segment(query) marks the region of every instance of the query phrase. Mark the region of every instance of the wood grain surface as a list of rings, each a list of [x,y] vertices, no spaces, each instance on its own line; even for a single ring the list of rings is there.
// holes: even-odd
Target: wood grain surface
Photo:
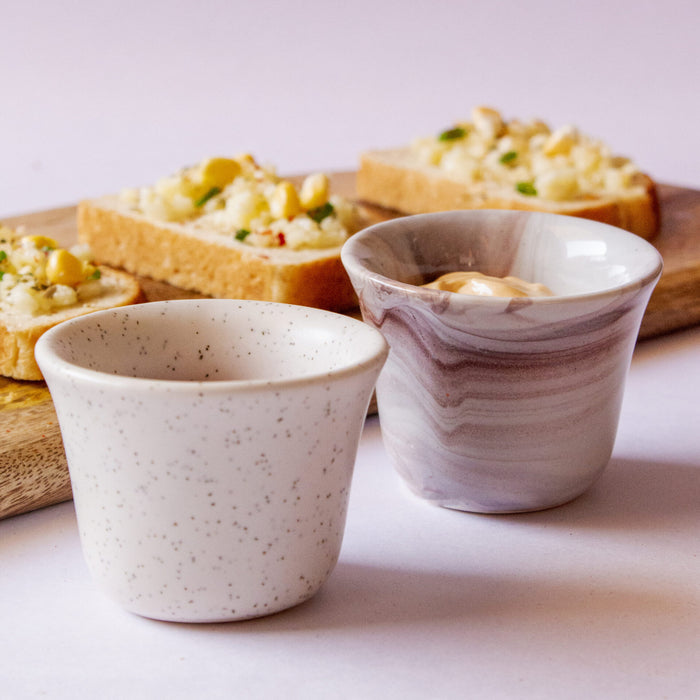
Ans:
[[[68,472],[56,417],[49,393],[43,382],[23,382],[0,378],[0,519],[67,500],[72,497]],[[662,218],[661,232],[653,242],[664,258],[664,269],[661,279],[650,300],[641,328],[640,339],[648,338],[700,323],[700,191],[664,185],[659,187]],[[65,246],[76,242],[75,206],[70,206],[6,219],[4,223],[12,227],[24,226],[29,233],[48,235]],[[198,294],[174,288],[167,284],[140,278],[147,301],[180,298],[197,298]],[[333,190],[354,198],[354,173],[336,173],[331,177]],[[372,213],[376,219],[391,218],[391,213],[373,209]]]

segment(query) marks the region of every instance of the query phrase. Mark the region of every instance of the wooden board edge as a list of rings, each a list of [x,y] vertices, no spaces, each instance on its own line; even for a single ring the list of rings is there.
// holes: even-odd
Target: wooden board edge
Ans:
[[[685,329],[700,324],[700,264],[688,265],[671,273],[662,276],[651,296],[642,321],[639,338],[646,339]]]
[[[47,423],[39,439],[35,442],[27,442],[0,454],[0,520],[73,499],[68,468],[58,423],[54,420]],[[52,404],[41,413],[55,414]]]

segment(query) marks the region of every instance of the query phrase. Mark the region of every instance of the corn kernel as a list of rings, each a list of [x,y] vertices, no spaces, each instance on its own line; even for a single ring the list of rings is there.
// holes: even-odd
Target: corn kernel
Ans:
[[[551,132],[549,125],[541,119],[532,119],[527,126],[530,132],[531,136],[540,135],[548,136]]]
[[[482,106],[474,108],[472,112],[472,119],[475,128],[484,139],[493,140],[503,132],[504,124],[500,113],[494,109]]]
[[[291,182],[283,181],[276,186],[269,200],[270,210],[273,217],[277,219],[285,218],[297,215],[301,212],[301,205],[295,188]]]
[[[51,252],[46,263],[46,273],[47,279],[50,284],[60,284],[69,286],[73,286],[81,282],[85,279],[82,262],[80,260],[65,249],[56,249]]]
[[[256,169],[259,167],[254,157],[249,153],[239,153],[235,158],[235,159],[243,169]]]
[[[304,209],[313,209],[321,206],[328,201],[329,191],[329,184],[328,177],[322,173],[316,173],[306,177],[301,186],[299,197],[301,205]]]
[[[568,154],[573,146],[579,141],[579,135],[575,127],[566,126],[558,129],[549,136],[543,147],[543,151],[547,156],[564,155]]]
[[[22,237],[22,243],[27,244],[39,250],[46,248],[58,248],[58,243],[54,239],[40,235],[31,235]]]
[[[215,157],[204,161],[201,165],[201,173],[202,181],[209,186],[215,186],[222,189],[233,181],[235,177],[239,175],[241,171],[241,165],[235,160],[229,158]]]

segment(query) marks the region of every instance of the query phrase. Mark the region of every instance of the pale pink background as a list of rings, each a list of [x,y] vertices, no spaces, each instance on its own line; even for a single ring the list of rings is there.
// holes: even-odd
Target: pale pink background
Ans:
[[[0,216],[56,205],[142,183],[209,155],[247,150],[286,173],[316,169],[352,169],[364,148],[402,144],[415,135],[430,134],[465,116],[475,104],[491,104],[510,117],[543,117],[554,126],[572,122],[609,143],[616,151],[631,156],[659,181],[700,187],[700,41],[700,7],[695,0],[589,0],[585,3],[548,0],[474,2],[363,0],[352,2],[210,2],[39,0],[29,3],[4,3],[0,49],[3,104],[0,113]]]
[[[291,611],[249,623],[192,627],[154,623],[123,612],[96,589],[83,561],[72,502],[0,521],[0,697],[25,698],[330,700],[561,700],[687,700],[700,697],[698,642],[700,638],[700,430],[700,327],[639,344],[632,363],[613,460],[592,490],[569,506],[528,515],[489,518],[435,508],[408,494],[388,462],[376,418],[369,419],[360,445],[343,548],[337,568],[317,598]],[[290,3],[66,0],[0,1],[0,216],[65,204],[154,178],[211,154],[248,150],[285,171],[354,168],[359,150],[394,144],[466,117],[475,103],[493,104],[509,116],[542,116],[555,125],[573,122],[633,157],[659,181],[700,188],[700,4],[695,0],[520,0],[508,2],[378,1]]]

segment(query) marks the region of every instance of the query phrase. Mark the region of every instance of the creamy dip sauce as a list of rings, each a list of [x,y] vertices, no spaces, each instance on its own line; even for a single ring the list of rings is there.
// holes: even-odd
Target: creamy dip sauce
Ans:
[[[530,283],[513,276],[508,276],[503,278],[488,276],[478,272],[459,271],[445,274],[430,283],[422,286],[429,288],[476,296],[501,297],[534,297],[553,296],[553,292],[544,285],[537,283]]]

